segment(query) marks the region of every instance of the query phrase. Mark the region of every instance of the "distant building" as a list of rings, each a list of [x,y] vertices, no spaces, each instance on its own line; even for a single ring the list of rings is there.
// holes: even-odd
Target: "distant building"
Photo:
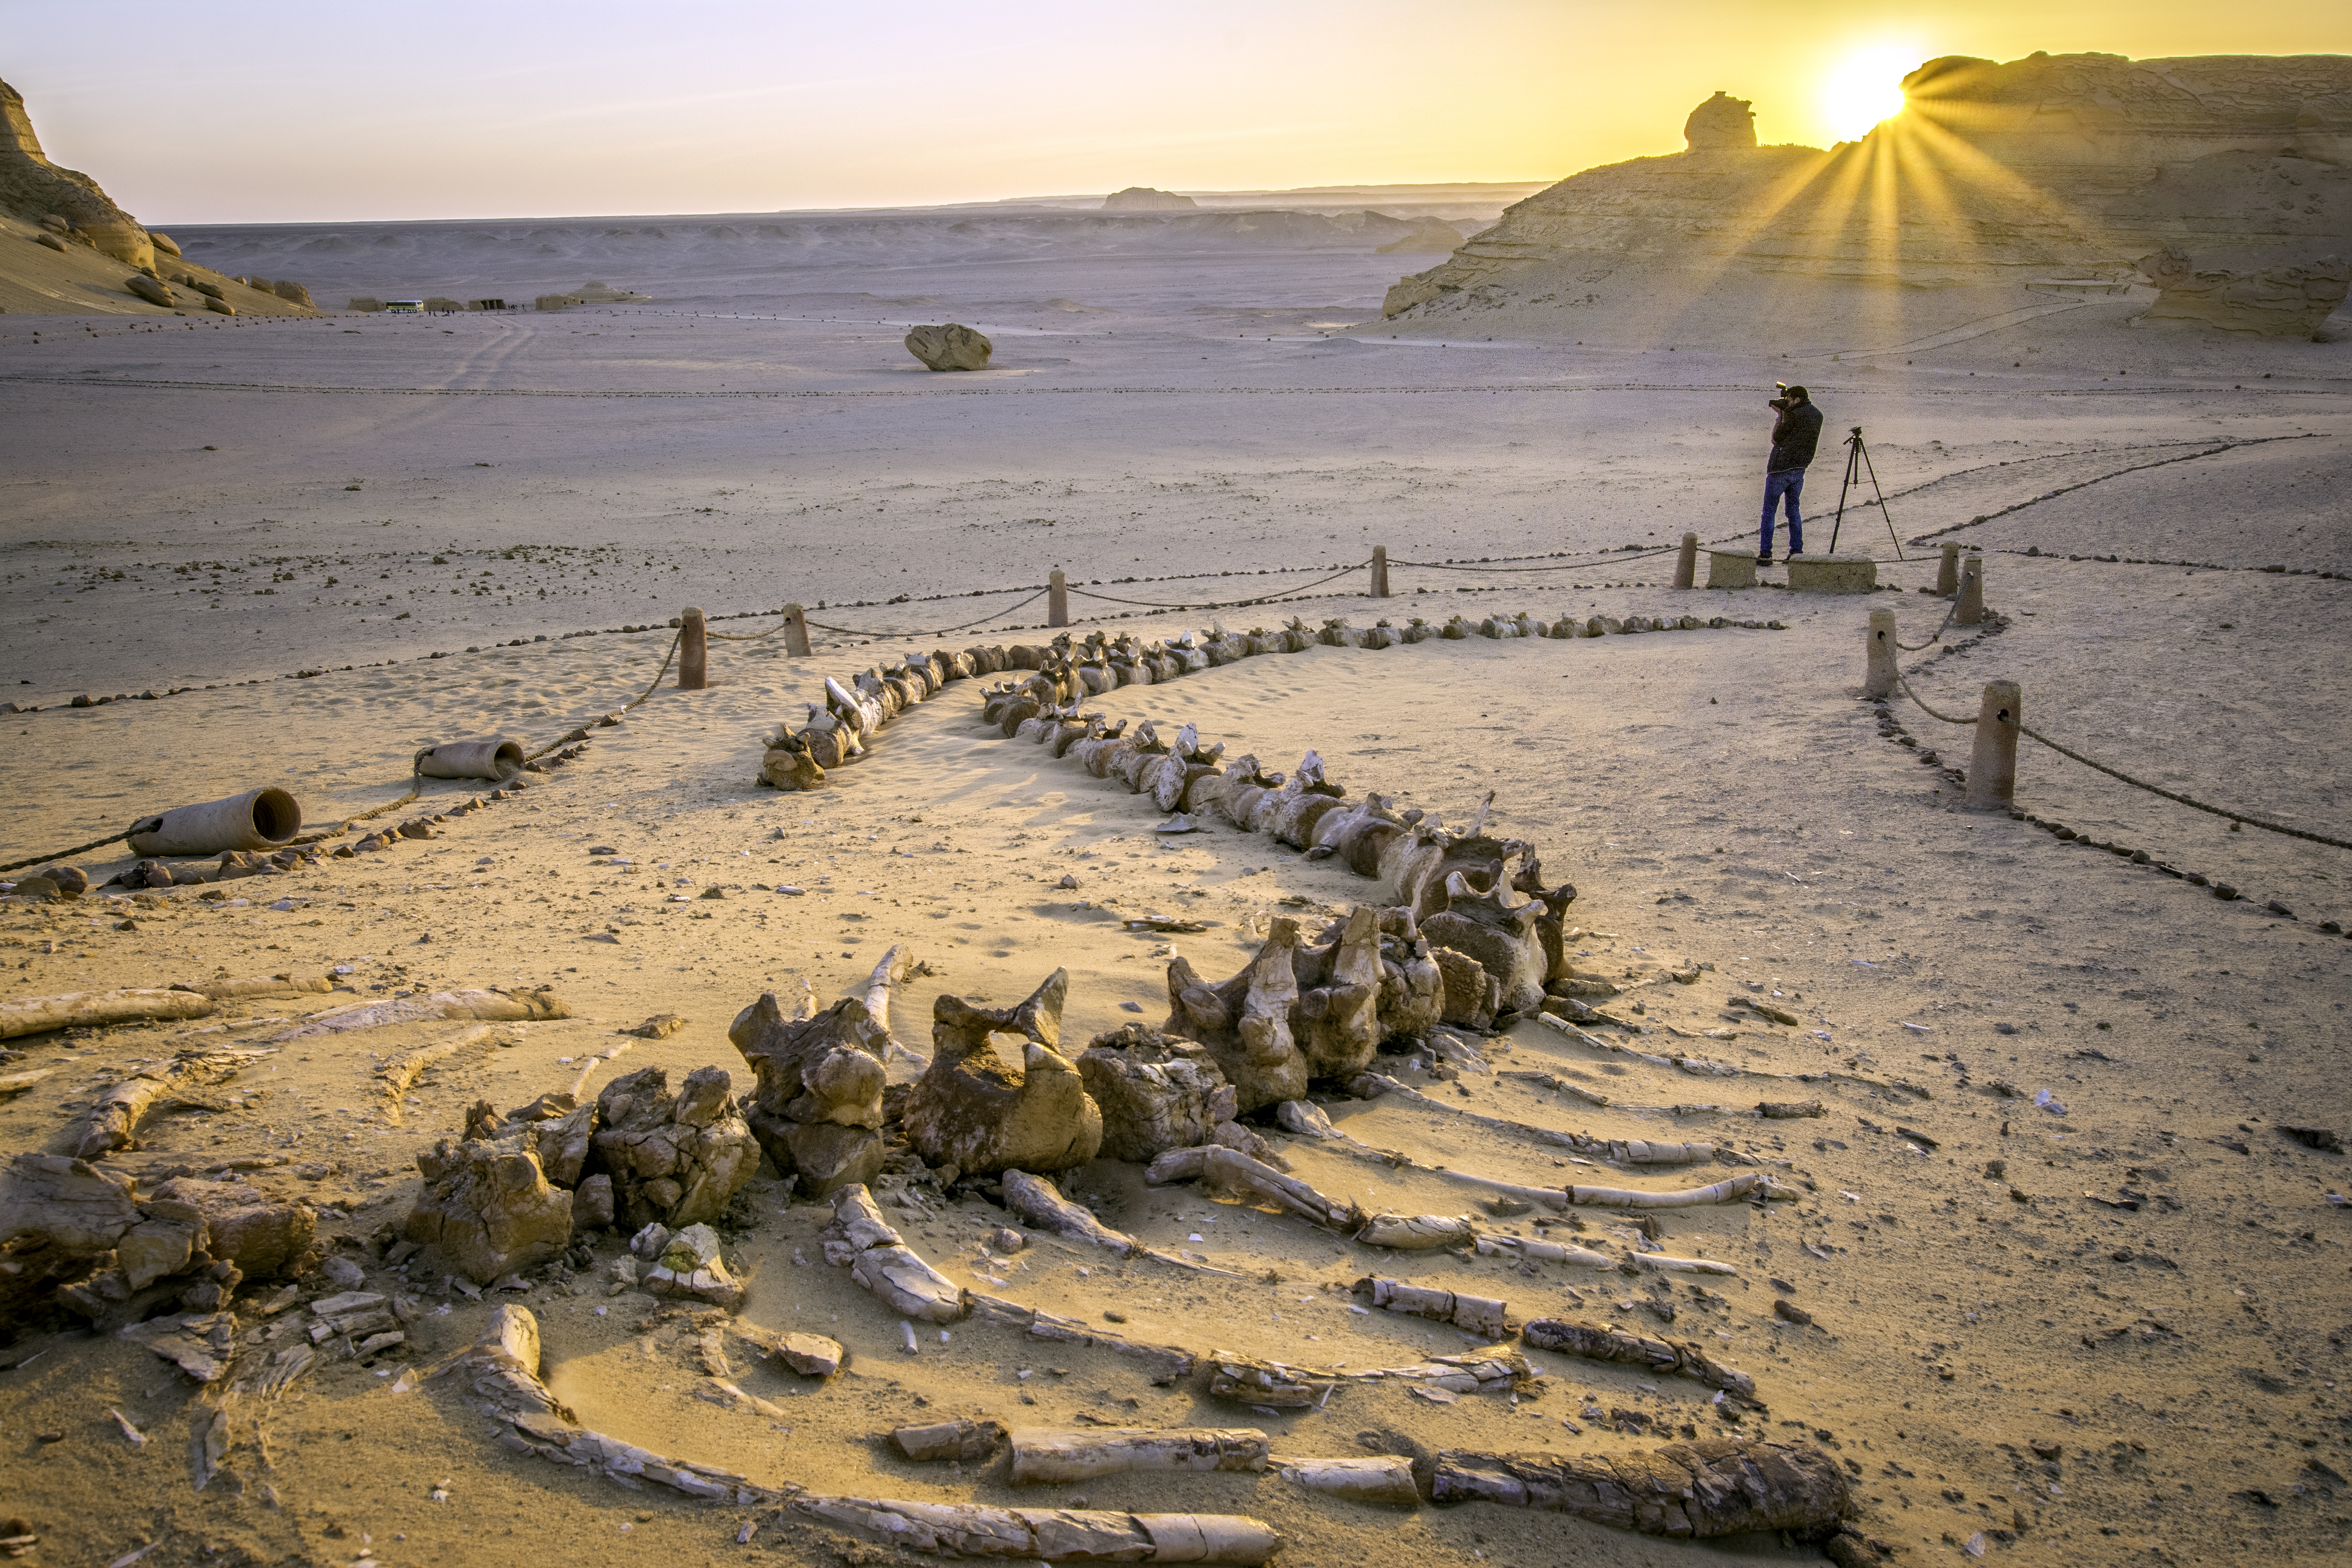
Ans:
[[[421,300],[395,300],[384,301],[383,308],[387,312],[422,313],[425,308],[425,301]]]
[[[467,309],[473,311],[501,310],[508,309],[504,299],[488,298],[468,301]]]

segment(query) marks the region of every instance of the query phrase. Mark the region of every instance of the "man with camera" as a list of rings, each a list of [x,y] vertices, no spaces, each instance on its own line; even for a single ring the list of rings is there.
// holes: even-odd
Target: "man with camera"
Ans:
[[[1806,468],[1813,459],[1824,418],[1811,402],[1805,386],[1775,384],[1780,395],[1768,401],[1777,412],[1768,465],[1758,564],[1771,563],[1776,505],[1785,497],[1790,557],[1802,552],[1801,521],[1800,500]]]

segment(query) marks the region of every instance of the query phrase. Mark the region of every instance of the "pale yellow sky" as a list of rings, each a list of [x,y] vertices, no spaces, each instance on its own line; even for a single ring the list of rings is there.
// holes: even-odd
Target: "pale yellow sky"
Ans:
[[[1067,0],[1004,0],[987,7],[934,0],[688,0],[669,5],[422,1],[395,7],[321,7],[279,0],[212,5],[191,28],[180,6],[132,4],[13,6],[0,74],[25,93],[52,157],[92,173],[131,210],[153,223],[718,211],[941,203],[1150,184],[1177,189],[1281,188],[1322,184],[1556,178],[1593,163],[1677,149],[1686,111],[1717,88],[1753,100],[1763,139],[1825,143],[1867,128],[1869,101],[1914,64],[1936,56],[2099,50],[2132,56],[2352,52],[2352,5],[2221,6],[2203,0],[1990,0],[1901,5],[1868,0],[1692,0],[1647,5],[1563,0],[1147,0],[1114,7]]]

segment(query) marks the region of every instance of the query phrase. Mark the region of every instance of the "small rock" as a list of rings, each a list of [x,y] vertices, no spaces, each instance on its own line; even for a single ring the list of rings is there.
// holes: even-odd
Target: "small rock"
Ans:
[[[993,348],[988,337],[961,324],[950,323],[942,326],[919,325],[907,333],[904,342],[908,351],[932,371],[976,371],[987,369]]]
[[[794,1372],[806,1376],[827,1377],[840,1371],[845,1352],[840,1343],[824,1336],[795,1331],[781,1334],[776,1344],[779,1355]]]
[[[2306,1146],[2327,1152],[2341,1153],[2345,1152],[2340,1136],[2332,1130],[2316,1126],[2281,1125],[2279,1131]]]
[[[1026,1246],[1027,1238],[1020,1232],[1010,1227],[1000,1227],[991,1233],[988,1239],[990,1244],[995,1250],[1007,1254],[1019,1251]]]
[[[1056,886],[1061,889],[1075,889],[1080,886],[1079,880],[1072,874],[1065,874],[1059,880]]]
[[[364,1272],[357,1264],[343,1257],[334,1256],[326,1259],[320,1270],[321,1277],[338,1291],[346,1291],[359,1289],[364,1281]]]
[[[1811,1326],[1814,1321],[1812,1315],[1786,1299],[1776,1299],[1773,1307],[1774,1315],[1796,1326]]]
[[[632,1036],[651,1040],[664,1039],[678,1032],[687,1024],[687,1018],[670,1012],[652,1015],[639,1025],[620,1032]]]

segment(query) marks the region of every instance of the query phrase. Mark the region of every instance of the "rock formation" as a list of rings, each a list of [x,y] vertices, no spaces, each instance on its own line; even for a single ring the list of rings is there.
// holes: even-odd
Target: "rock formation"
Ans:
[[[1690,114],[1685,152],[1589,169],[1517,204],[1441,265],[1391,288],[1383,315],[1441,323],[1459,312],[1509,309],[1575,324],[1576,336],[1662,336],[1706,300],[1782,333],[1808,321],[1819,332],[1847,331],[1854,301],[1899,284],[1912,324],[1930,331],[2050,298],[2026,287],[2063,279],[2130,280],[2137,258],[2178,246],[2197,272],[2250,274],[2182,292],[2153,312],[2244,329],[2256,321],[2302,320],[2327,300],[2323,257],[2343,253],[2352,199],[2352,57],[2206,57],[2143,60],[2088,53],[2000,62],[1956,57],[1929,61],[1905,79],[1907,106],[1861,140],[1831,149],[1757,145],[1748,102],[1718,92]]]
[[[2312,337],[2345,300],[2352,279],[2352,264],[2333,254],[2308,263],[2246,270],[2201,266],[2182,247],[2170,247],[2138,262],[2139,268],[2161,291],[2147,318],[2197,321],[2230,331],[2275,337]]]
[[[155,247],[142,226],[114,204],[90,176],[53,164],[43,153],[20,92],[0,81],[0,205],[36,224],[52,216],[61,220],[70,235],[85,239],[102,253],[139,269],[153,267],[156,258]]]
[[[1162,212],[1196,210],[1198,205],[1192,198],[1151,187],[1131,186],[1114,193],[1105,198],[1101,210],[1108,212]]]
[[[1425,216],[1417,220],[1409,233],[1377,247],[1376,254],[1450,254],[1461,244],[1462,232],[1453,225],[1440,218]]]
[[[953,322],[942,326],[919,325],[908,332],[904,341],[908,350],[931,371],[975,371],[987,369],[993,348],[989,339],[972,329]]]

